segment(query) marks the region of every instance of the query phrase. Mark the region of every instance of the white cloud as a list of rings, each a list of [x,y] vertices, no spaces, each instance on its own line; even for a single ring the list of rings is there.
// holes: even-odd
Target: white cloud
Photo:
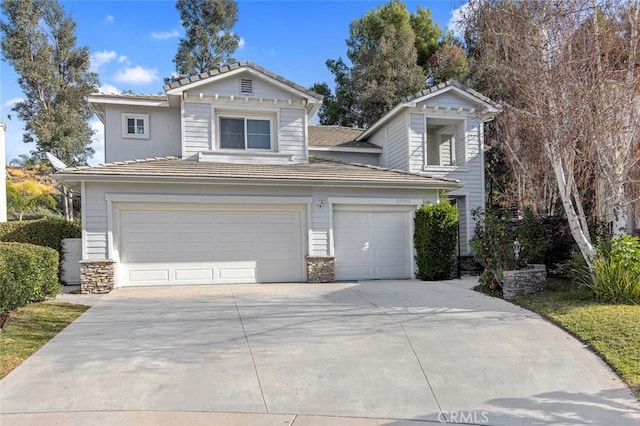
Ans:
[[[245,39],[241,37],[240,37],[238,45],[238,48],[241,49],[245,46]]]
[[[465,14],[467,14],[471,4],[467,3],[453,10],[451,17],[447,25],[447,30],[452,31],[457,38],[462,38],[464,29],[461,21]]]
[[[99,88],[99,93],[112,94],[120,94],[121,92],[119,89],[114,86],[107,83],[104,84],[102,84]]]
[[[114,80],[122,83],[137,84],[146,84],[150,83],[159,79],[158,75],[158,71],[156,68],[150,69],[146,69],[140,66],[134,67],[129,67],[119,71],[114,75]]]
[[[104,22],[108,24],[111,24],[115,22],[115,19],[113,15],[107,14],[109,15],[106,15]]]
[[[97,73],[101,66],[106,64],[115,59],[117,55],[115,51],[111,51],[103,50],[104,51],[94,52],[91,56],[91,63],[90,70]]]
[[[151,33],[151,37],[155,39],[161,40],[179,37],[180,33],[175,29],[169,31],[155,32],[155,31]]]
[[[94,119],[89,123],[92,130],[94,130],[94,133],[91,139],[91,146],[95,152],[92,158],[87,161],[91,165],[97,165],[105,162],[104,153],[104,125],[98,119]]]
[[[24,100],[24,99],[19,97],[15,97],[15,98],[10,99],[5,102],[4,103],[3,105],[7,107],[12,107],[19,102],[25,101]]]

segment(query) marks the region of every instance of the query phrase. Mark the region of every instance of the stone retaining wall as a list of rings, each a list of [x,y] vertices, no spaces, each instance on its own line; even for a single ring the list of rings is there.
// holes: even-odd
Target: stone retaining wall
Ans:
[[[80,272],[81,294],[99,294],[108,293],[115,287],[115,262],[112,260],[80,260]]]
[[[527,269],[518,270],[504,271],[503,276],[503,282],[502,286],[504,299],[509,299],[517,295],[543,291],[546,281],[546,266],[543,264],[534,264],[532,265],[528,265]]]
[[[307,282],[312,283],[326,283],[335,281],[335,257],[331,256],[306,256],[307,266]]]

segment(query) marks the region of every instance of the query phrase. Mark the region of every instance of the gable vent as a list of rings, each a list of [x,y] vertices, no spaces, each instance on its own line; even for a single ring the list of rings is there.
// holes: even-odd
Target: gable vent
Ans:
[[[251,79],[246,79],[242,78],[240,83],[241,85],[241,93],[245,93],[249,94],[253,93],[253,80]]]

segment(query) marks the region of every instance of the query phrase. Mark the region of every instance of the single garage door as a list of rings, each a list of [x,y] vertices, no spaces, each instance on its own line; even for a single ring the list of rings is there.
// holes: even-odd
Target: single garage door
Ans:
[[[412,210],[405,208],[370,206],[334,205],[334,213],[333,217],[336,261],[335,272],[337,280],[372,279],[390,279],[411,278],[412,264],[413,260],[412,251]]]
[[[163,211],[150,209],[132,210],[120,210],[119,252],[121,285],[206,284],[226,283],[293,282],[304,280],[303,270],[302,207],[284,210],[244,211]]]

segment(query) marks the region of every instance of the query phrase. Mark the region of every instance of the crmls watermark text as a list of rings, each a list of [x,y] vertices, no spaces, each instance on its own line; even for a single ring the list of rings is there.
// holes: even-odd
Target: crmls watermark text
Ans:
[[[484,411],[458,411],[446,412],[446,411],[438,414],[438,421],[441,423],[460,423],[483,424],[487,424],[489,421],[488,412]]]

